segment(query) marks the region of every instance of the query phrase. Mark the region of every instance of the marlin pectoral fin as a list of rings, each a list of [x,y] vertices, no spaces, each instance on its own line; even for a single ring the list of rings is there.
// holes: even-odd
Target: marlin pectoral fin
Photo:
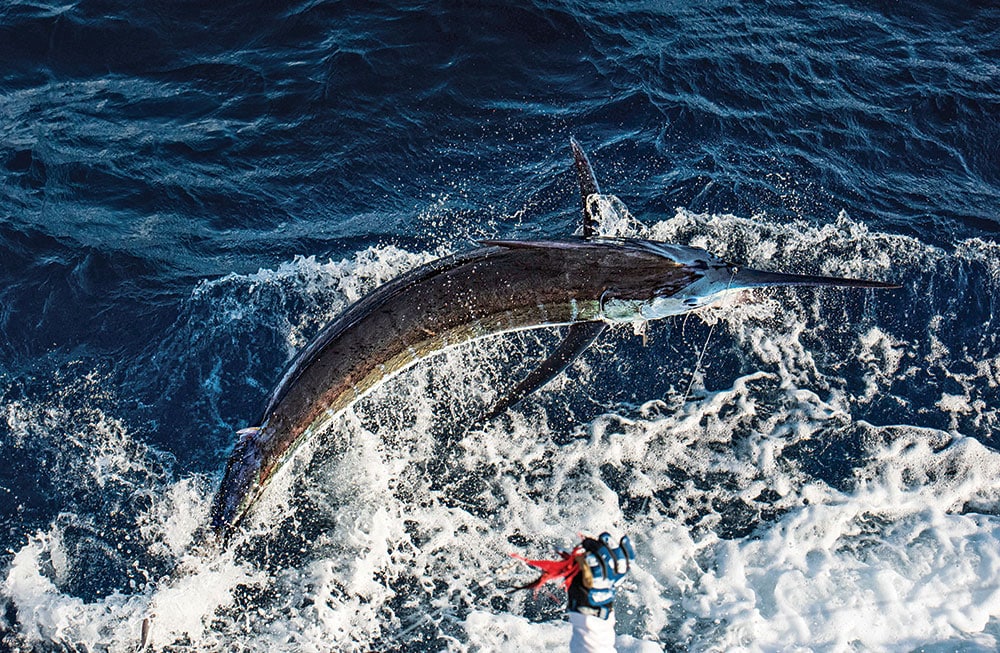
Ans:
[[[579,181],[582,201],[582,234],[585,239],[596,235],[596,221],[589,208],[588,201],[588,196],[600,193],[599,186],[590,163],[586,155],[575,139],[571,137],[570,142],[574,157],[575,167]]]
[[[515,405],[525,397],[542,387],[559,374],[589,346],[606,329],[606,322],[580,322],[571,325],[565,337],[553,352],[516,387],[504,397],[488,412],[484,416],[485,421],[491,419]]]

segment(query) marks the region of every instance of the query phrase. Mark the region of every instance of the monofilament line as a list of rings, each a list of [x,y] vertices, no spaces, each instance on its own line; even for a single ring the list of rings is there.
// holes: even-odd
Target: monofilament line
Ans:
[[[696,360],[696,363],[691,375],[688,386],[681,402],[681,407],[687,401],[692,389],[694,381],[702,365],[703,359],[706,354],[709,343],[714,331],[716,323],[714,321],[710,326],[706,339],[700,352]],[[734,265],[731,269],[731,275],[725,291],[731,290],[730,289],[738,269]]]

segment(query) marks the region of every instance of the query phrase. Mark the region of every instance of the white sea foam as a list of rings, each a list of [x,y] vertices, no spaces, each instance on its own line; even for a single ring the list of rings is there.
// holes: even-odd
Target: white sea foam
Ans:
[[[168,458],[141,443],[108,409],[59,397],[9,401],[2,410],[17,447],[43,446],[54,453],[70,511],[28,539],[9,559],[0,594],[16,617],[2,643],[17,649],[135,650],[146,618],[154,650],[330,651],[390,648],[547,651],[566,646],[570,628],[562,621],[559,595],[506,592],[534,575],[507,553],[543,557],[575,543],[579,532],[629,533],[640,557],[618,596],[620,649],[907,651],[912,648],[1000,647],[1000,455],[983,443],[994,433],[1000,360],[992,342],[956,343],[954,315],[935,305],[900,322],[887,317],[908,300],[838,292],[758,291],[703,317],[717,327],[706,366],[690,398],[649,391],[666,341],[653,326],[652,345],[624,373],[633,402],[608,403],[599,393],[616,391],[596,371],[630,336],[619,332],[535,400],[472,432],[466,426],[518,370],[520,356],[551,341],[550,334],[521,334],[451,350],[383,384],[305,448],[272,485],[248,525],[225,549],[207,544],[203,531],[214,482],[199,476],[174,477]],[[717,254],[757,267],[904,279],[907,275],[938,283],[950,274],[953,257],[904,237],[871,233],[845,216],[819,227],[681,212],[650,227],[655,237],[703,244]],[[330,264],[303,257],[273,270],[204,283],[192,299],[217,305],[217,325],[282,319],[290,352],[330,315],[394,275],[431,257],[382,246]],[[84,591],[88,563],[103,544],[117,568],[129,568],[135,582],[110,591]],[[258,315],[246,296],[270,293],[300,296],[305,307],[278,317]],[[969,242],[959,256],[986,271],[986,296],[997,296],[994,252],[987,244]],[[589,394],[606,412],[573,427],[555,416],[573,412],[573,398]],[[686,387],[693,360],[669,365],[678,387]],[[89,376],[74,396],[103,392],[101,376]],[[929,370],[948,383],[921,395]],[[912,423],[878,421],[888,406]]]

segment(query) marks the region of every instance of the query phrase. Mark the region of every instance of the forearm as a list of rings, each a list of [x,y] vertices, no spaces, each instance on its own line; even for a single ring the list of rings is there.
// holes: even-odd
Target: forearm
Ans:
[[[607,619],[582,614],[577,612],[569,612],[569,620],[572,626],[572,633],[570,641],[570,653],[615,653],[615,620],[613,612]]]

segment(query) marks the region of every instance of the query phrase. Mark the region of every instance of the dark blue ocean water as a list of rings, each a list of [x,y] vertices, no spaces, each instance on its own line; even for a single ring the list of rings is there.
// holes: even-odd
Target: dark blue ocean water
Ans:
[[[800,272],[851,273],[898,281],[903,290],[881,295],[789,294],[802,328],[765,314],[757,331],[742,314],[714,328],[697,397],[719,397],[719,409],[677,407],[709,328],[696,320],[651,325],[648,348],[624,332],[612,335],[556,395],[529,405],[524,414],[550,416],[542,429],[555,448],[603,433],[610,413],[620,433],[642,420],[666,419],[675,436],[690,409],[706,433],[736,405],[754,407],[740,429],[706,449],[743,465],[754,437],[784,437],[812,418],[815,432],[780,449],[787,487],[715,464],[705,475],[679,464],[632,478],[629,465],[599,469],[622,511],[613,526],[646,535],[646,544],[690,530],[692,541],[737,542],[747,567],[779,519],[858,492],[886,469],[909,491],[950,496],[940,515],[974,515],[980,527],[960,536],[987,541],[1000,527],[998,300],[1000,285],[1000,7],[990,2],[654,2],[369,3],[13,2],[0,7],[0,401],[7,422],[0,424],[0,560],[6,568],[0,631],[8,648],[128,647],[148,605],[190,552],[168,536],[182,515],[205,510],[237,429],[249,425],[294,350],[354,296],[430,256],[465,248],[481,237],[558,237],[576,229],[579,202],[567,144],[573,134],[586,148],[603,187],[654,230],[742,262]],[[378,606],[372,624],[332,648],[465,649],[483,636],[471,615],[525,615],[543,629],[558,611],[537,613],[482,590],[475,573],[455,576],[478,589],[442,608],[432,592],[433,566],[410,582],[376,562],[365,579],[393,590],[391,598],[337,585],[335,615],[358,610],[348,596]],[[285,631],[333,637],[335,622],[274,598],[289,577],[348,551],[336,547],[263,566],[275,583],[220,600],[201,631],[168,626],[156,646],[222,650],[248,640],[311,651]],[[626,634],[671,648],[755,645],[751,619],[696,607],[721,594],[671,581],[668,563],[648,563]],[[905,637],[888,625],[862,647],[894,651],[934,642],[995,642],[999,612],[989,584],[959,602],[984,614]],[[501,556],[535,536],[530,529],[561,508],[554,498],[529,519],[513,505],[468,510],[487,519],[481,546]],[[864,542],[892,549],[897,517],[922,514],[906,501],[844,530],[858,559],[888,559]],[[890,600],[902,620],[933,621],[945,608],[906,592]],[[35,569],[55,585],[34,595],[13,580],[18,570]],[[918,465],[895,464],[904,434],[931,456]],[[250,607],[268,615],[263,631],[240,632],[238,613]],[[403,607],[407,595],[422,596],[434,618],[413,623]],[[461,496],[463,474],[448,467],[429,479]],[[976,464],[932,457],[976,442]],[[841,651],[817,626],[799,644]],[[77,600],[104,616],[51,616]],[[759,393],[739,389],[758,372],[772,381]],[[694,495],[689,488],[721,482],[729,493]],[[862,591],[836,584],[818,604]],[[401,511],[427,508],[397,487]],[[790,335],[774,347],[760,342],[770,328]],[[843,629],[838,619],[805,615],[805,621]],[[320,531],[337,543],[342,537],[333,518]],[[979,576],[998,579],[997,567],[984,558]],[[497,514],[522,524],[512,540]],[[247,560],[268,547],[260,542],[238,552]],[[103,624],[95,635],[79,627],[87,618]],[[504,436],[531,437],[523,422]],[[434,538],[410,534],[415,551]],[[562,524],[567,538],[589,525]],[[37,565],[16,556],[38,549]],[[842,543],[823,550],[835,560]]]

